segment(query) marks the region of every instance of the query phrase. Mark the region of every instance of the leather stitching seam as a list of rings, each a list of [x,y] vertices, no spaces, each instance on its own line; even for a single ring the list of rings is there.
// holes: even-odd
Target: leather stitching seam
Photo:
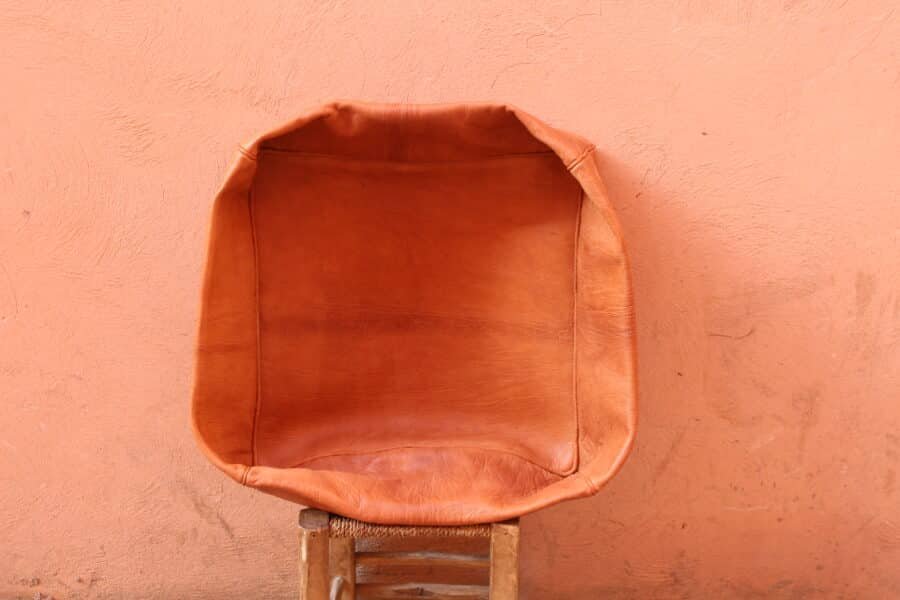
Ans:
[[[448,446],[436,445],[438,446],[418,445],[405,445],[394,447],[377,449],[365,452],[357,452],[337,453],[313,457],[283,468],[304,468],[303,466],[315,461],[324,459],[342,457],[363,456],[393,452],[403,450],[474,450],[502,454],[514,457],[530,464],[548,474],[552,475],[561,479],[566,477],[566,475],[555,471],[544,466],[515,452],[499,449],[460,445]]]
[[[572,465],[565,473],[570,474],[578,469],[580,462],[580,447],[579,443],[580,433],[580,414],[578,392],[578,341],[577,314],[579,305],[578,290],[578,274],[580,247],[582,214],[584,203],[584,191],[579,182],[579,194],[578,209],[576,217],[573,266],[573,301],[572,330],[573,341],[572,358],[573,363],[572,390],[575,430],[574,449]]]
[[[246,158],[252,161],[257,161],[257,156],[251,152],[242,145],[241,144],[238,148],[239,153]]]
[[[256,324],[256,395],[251,430],[251,466],[257,464],[258,453],[257,448],[257,429],[261,403],[261,350],[259,282],[259,263],[257,233],[254,207],[255,207],[252,182],[248,195],[248,206],[250,217],[250,225],[253,251],[254,271],[254,297]]]
[[[575,169],[594,151],[595,147],[594,145],[590,145],[582,151],[575,159],[571,161],[567,167],[567,170],[571,172]]]
[[[348,156],[336,154],[309,152],[270,147],[262,147],[258,152],[274,155],[300,159],[321,159],[338,160],[342,162],[359,163],[417,165],[426,166],[459,164],[463,165],[486,161],[511,159],[553,157],[558,157],[554,150],[490,155],[467,159],[431,160],[413,160],[383,159]],[[242,147],[242,153],[252,160],[256,160],[256,156],[250,156]]]

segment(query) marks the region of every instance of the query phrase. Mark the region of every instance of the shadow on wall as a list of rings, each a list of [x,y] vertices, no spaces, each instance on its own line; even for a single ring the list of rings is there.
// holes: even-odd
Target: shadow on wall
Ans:
[[[668,192],[658,179],[605,157],[601,171],[622,225],[632,269],[637,324],[639,404],[638,434],[633,452],[622,471],[595,497],[559,505],[523,518],[522,576],[525,599],[734,597],[739,598],[797,598],[841,595],[836,582],[853,580],[855,573],[840,574],[846,553],[865,552],[881,539],[895,540],[897,528],[890,519],[865,521],[847,509],[861,493],[872,507],[893,505],[889,490],[875,497],[845,479],[849,472],[858,484],[878,474],[870,461],[854,462],[853,449],[834,442],[842,437],[877,444],[878,435],[852,398],[843,365],[833,361],[836,323],[846,323],[848,339],[856,343],[858,323],[837,312],[852,274],[823,277],[824,266],[807,267],[802,245],[785,268],[769,261],[778,259],[773,244],[793,235],[789,225],[755,213],[751,199],[736,207],[698,193],[687,199]],[[863,352],[850,344],[843,353]]]
[[[699,246],[711,241],[676,239],[684,231],[690,205],[683,199],[671,198],[645,174],[638,173],[604,155],[601,170],[612,203],[620,219],[631,264],[635,302],[639,364],[639,424],[635,447],[623,470],[593,498],[565,503],[523,518],[522,578],[524,598],[566,600],[590,598],[680,598],[703,589],[705,580],[696,573],[702,557],[684,549],[698,528],[709,527],[711,522],[691,512],[691,497],[700,487],[705,474],[696,473],[696,479],[686,479],[684,454],[691,454],[689,447],[704,444],[704,399],[706,330],[701,307],[703,299],[698,290],[730,287],[728,280],[739,275],[709,261],[708,251]]]

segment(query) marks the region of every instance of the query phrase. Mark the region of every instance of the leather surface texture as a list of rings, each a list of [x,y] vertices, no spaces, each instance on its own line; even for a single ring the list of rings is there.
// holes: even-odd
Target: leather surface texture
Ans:
[[[195,436],[209,460],[238,482],[295,502],[373,523],[452,525],[500,521],[567,499],[593,494],[620,468],[632,445],[636,421],[635,347],[631,289],[621,234],[600,179],[595,147],[580,137],[553,128],[517,108],[500,105],[384,105],[345,102],[328,104],[242,146],[214,202],[202,296],[192,413]]]

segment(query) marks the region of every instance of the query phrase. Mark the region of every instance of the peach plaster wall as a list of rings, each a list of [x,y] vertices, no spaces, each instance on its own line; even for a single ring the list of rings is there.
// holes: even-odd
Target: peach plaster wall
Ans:
[[[642,414],[636,450],[621,474],[596,498],[561,505],[523,519],[523,599],[660,598],[900,598],[900,380],[900,14],[891,2],[347,2],[0,2],[0,567],[0,598],[293,598],[295,580],[295,507],[229,482],[202,458],[191,439],[188,417],[197,298],[211,198],[239,141],[333,97],[400,102],[509,101],[595,141],[606,158],[604,173],[623,224],[633,264],[639,335]]]

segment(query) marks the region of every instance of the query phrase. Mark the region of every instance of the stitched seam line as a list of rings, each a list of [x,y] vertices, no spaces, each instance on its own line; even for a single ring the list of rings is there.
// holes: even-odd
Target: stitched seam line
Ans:
[[[292,158],[303,159],[332,159],[354,163],[394,164],[409,165],[471,164],[485,161],[509,159],[530,158],[557,156],[554,151],[543,151],[490,155],[471,159],[422,161],[399,160],[393,159],[379,159],[347,156],[335,154],[308,152],[266,147],[260,148],[259,152]],[[248,155],[245,150],[241,148],[243,154],[252,160],[256,160],[256,157]]]
[[[257,464],[258,453],[257,448],[257,429],[261,403],[261,354],[259,285],[259,267],[258,246],[254,206],[255,208],[252,183],[248,195],[248,204],[253,252],[254,274],[254,300],[256,316],[256,393],[251,432],[251,466]]]
[[[579,185],[579,193],[578,210],[576,218],[573,269],[573,304],[572,327],[573,346],[572,353],[573,366],[572,385],[573,406],[575,426],[574,453],[572,471],[577,470],[580,464],[580,416],[578,390],[578,341],[577,314],[579,305],[578,298],[579,283],[578,278],[582,215],[584,203],[584,189]]]
[[[596,485],[590,476],[587,475],[580,471],[576,474],[586,483],[587,489],[590,493],[596,493],[601,486]]]
[[[256,161],[258,157],[254,154],[251,154],[243,145],[239,145],[238,149],[241,155],[248,159],[252,161]]]
[[[587,148],[572,161],[571,161],[567,167],[567,170],[571,172],[578,167],[595,148],[595,145],[589,145]]]
[[[354,456],[365,456],[377,454],[381,454],[403,450],[415,450],[419,449],[438,450],[476,450],[486,452],[491,452],[508,455],[521,460],[530,464],[544,472],[563,479],[566,475],[552,470],[530,459],[526,458],[515,452],[500,449],[461,445],[449,446],[407,445],[380,449],[364,452],[336,453],[309,458],[290,466],[280,468],[301,468],[305,465],[315,461],[331,458]]]

